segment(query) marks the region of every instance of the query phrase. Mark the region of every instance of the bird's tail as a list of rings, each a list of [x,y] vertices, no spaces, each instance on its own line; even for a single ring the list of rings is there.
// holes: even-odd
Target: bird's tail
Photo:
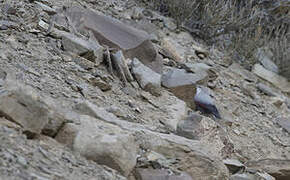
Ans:
[[[212,112],[214,116],[218,119],[222,119],[220,114],[216,107],[213,107]]]

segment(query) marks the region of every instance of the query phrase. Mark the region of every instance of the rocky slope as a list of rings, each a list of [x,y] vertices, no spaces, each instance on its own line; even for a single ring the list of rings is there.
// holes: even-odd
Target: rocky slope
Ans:
[[[173,21],[131,0],[121,1],[116,0],[110,1],[59,1],[47,0],[31,1],[5,0],[0,3],[0,122],[1,144],[0,155],[1,171],[0,179],[135,179],[139,180],[160,179],[219,179],[290,179],[290,149],[289,82],[260,65],[256,65],[252,72],[244,69],[213,47],[204,46],[186,32],[177,30]],[[221,121],[196,111],[193,98],[197,84],[203,85],[208,93],[212,95],[222,116]],[[131,26],[143,31],[127,28]],[[69,7],[79,7],[74,10]]]

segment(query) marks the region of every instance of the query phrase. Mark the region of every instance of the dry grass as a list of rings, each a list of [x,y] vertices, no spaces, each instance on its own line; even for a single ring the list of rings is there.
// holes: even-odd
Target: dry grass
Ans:
[[[258,47],[268,46],[272,51],[274,55],[273,61],[279,66],[282,67],[281,72],[290,70],[290,60],[289,56],[290,42],[290,26],[290,0],[201,0],[145,0],[149,6],[153,7],[165,15],[173,17],[176,21],[179,28],[184,28],[196,36],[204,40],[209,45],[218,45],[218,47],[224,50],[234,57],[241,57],[239,58],[234,58],[247,67],[250,68],[252,64],[256,62],[256,60],[253,55]]]

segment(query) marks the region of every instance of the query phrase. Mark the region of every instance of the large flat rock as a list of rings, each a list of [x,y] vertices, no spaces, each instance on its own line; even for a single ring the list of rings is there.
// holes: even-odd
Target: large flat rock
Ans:
[[[106,165],[120,172],[125,176],[129,175],[134,167],[135,167],[137,154],[137,146],[134,141],[132,134],[127,131],[123,130],[119,127],[95,118],[85,115],[80,115],[80,125],[72,124],[66,124],[60,131],[56,137],[58,141],[71,147],[74,151],[79,153],[88,159],[95,161],[99,164]]]
[[[282,91],[288,93],[290,92],[290,84],[287,79],[273,72],[266,69],[261,65],[257,64],[255,64],[252,70],[257,76],[271,83],[275,86],[279,88]]]
[[[70,19],[73,27],[80,32],[86,32],[91,31],[100,44],[108,46],[112,48],[116,48],[123,51],[125,57],[130,59],[137,58],[144,64],[149,67],[153,70],[158,73],[162,73],[162,59],[158,55],[156,50],[154,46],[150,41],[150,37],[145,31],[139,30],[127,25],[116,19],[96,13],[96,12],[78,7],[71,7],[64,12],[66,17]],[[57,22],[62,23],[64,18],[62,16],[58,16],[58,18],[55,18]]]
[[[196,85],[198,84],[202,84],[206,83],[208,79],[208,75],[206,72],[192,73],[187,73],[185,70],[181,69],[173,69],[175,68],[171,69],[166,73],[162,75],[162,85],[167,88],[177,97],[186,102],[189,107],[191,108],[195,108],[195,105],[193,100],[196,92]]]
[[[146,91],[150,92],[153,95],[158,96],[162,95],[160,94],[161,88],[161,75],[155,72],[146,66],[141,63],[138,59],[134,58],[132,62],[132,71],[134,75],[134,76],[141,87]]]

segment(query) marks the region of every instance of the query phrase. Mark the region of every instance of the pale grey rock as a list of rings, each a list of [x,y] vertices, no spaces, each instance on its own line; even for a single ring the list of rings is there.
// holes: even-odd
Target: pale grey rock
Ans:
[[[162,86],[168,88],[170,92],[171,92],[177,97],[186,102],[187,104],[190,108],[194,108],[195,106],[194,101],[194,97],[196,93],[196,85],[199,84],[207,83],[207,81],[208,75],[203,73],[194,74],[192,73],[188,73],[184,70],[180,69],[170,69],[167,73],[163,74],[162,77],[161,82],[162,80]]]
[[[275,86],[279,88],[282,91],[288,93],[286,92],[290,92],[290,84],[287,79],[273,72],[266,69],[262,66],[258,64],[255,64],[252,70],[252,72],[258,76],[259,77],[271,83]]]
[[[80,154],[88,159],[96,162],[99,164],[106,165],[118,171],[124,175],[124,176],[128,176],[136,165],[137,149],[137,145],[134,141],[133,135],[117,126],[113,125],[97,119],[86,115],[81,115],[80,118],[81,125],[66,124],[60,131],[56,139],[60,142],[67,145]]]
[[[266,85],[262,83],[258,83],[257,86],[258,89],[264,93],[269,96],[277,96],[277,94],[273,89]]]
[[[145,169],[139,168],[136,170],[136,174],[137,180],[192,180],[192,179],[187,173],[183,173],[173,174],[173,173],[168,171],[168,170],[150,169]]]
[[[229,171],[233,174],[238,172],[238,171],[243,169],[245,168],[244,164],[242,164],[239,160],[233,159],[227,159],[223,160],[224,164],[228,167]]]
[[[89,60],[93,62],[97,65],[101,63],[103,59],[103,48],[96,42],[89,41],[78,37],[72,34],[63,32],[62,35],[62,44],[65,50],[68,51],[69,51],[84,57]]]
[[[266,69],[278,74],[279,73],[279,69],[278,66],[270,59],[273,57],[273,53],[267,48],[258,48],[256,53],[255,55],[258,60]]]
[[[146,66],[141,63],[138,59],[134,58],[132,62],[132,72],[134,75],[134,76],[138,82],[142,89],[151,93],[153,95],[158,96],[162,95],[160,94],[161,88],[161,75],[155,72]]]
[[[276,159],[261,159],[263,160],[251,161],[247,162],[245,165],[250,168],[253,169],[262,170],[264,171],[278,180],[286,180],[290,179],[290,160]]]

